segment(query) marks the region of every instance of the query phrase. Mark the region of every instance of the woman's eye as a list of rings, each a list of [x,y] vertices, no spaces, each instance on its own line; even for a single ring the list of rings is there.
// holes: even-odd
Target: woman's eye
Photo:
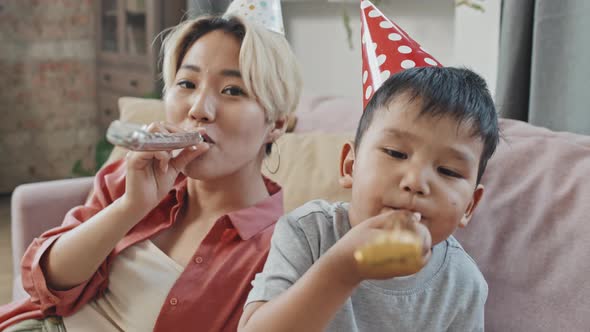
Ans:
[[[194,89],[196,87],[194,83],[187,81],[181,81],[177,83],[177,85],[183,88],[188,89]]]
[[[227,87],[223,89],[222,93],[227,94],[233,96],[244,96],[247,94],[241,88],[233,86],[229,87]]]
[[[462,175],[458,173],[443,167],[439,167],[439,169],[438,169],[440,173],[446,176],[457,178],[463,178],[463,176]]]
[[[389,149],[384,149],[387,154],[394,158],[398,159],[402,159],[404,160],[408,158],[407,154],[395,150]]]

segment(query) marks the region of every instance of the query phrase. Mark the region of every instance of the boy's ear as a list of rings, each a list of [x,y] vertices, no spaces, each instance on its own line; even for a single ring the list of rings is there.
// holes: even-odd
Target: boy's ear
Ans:
[[[482,198],[484,193],[484,187],[482,184],[478,184],[473,194],[473,195],[472,199],[465,212],[459,224],[459,228],[463,228],[467,226],[471,219],[475,210]]]
[[[355,157],[354,147],[354,143],[349,141],[345,143],[341,150],[340,163],[340,173],[339,182],[342,187],[348,189],[352,188],[353,180],[353,173]]]
[[[273,124],[271,129],[267,136],[267,142],[265,143],[271,143],[276,141],[280,136],[284,134],[287,128],[287,122],[288,120],[286,115],[283,115],[276,119]]]

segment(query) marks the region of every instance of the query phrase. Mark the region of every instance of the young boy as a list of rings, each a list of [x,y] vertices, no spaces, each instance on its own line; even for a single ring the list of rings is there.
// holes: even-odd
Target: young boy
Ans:
[[[488,291],[487,284],[476,265],[452,235],[456,227],[466,227],[484,192],[480,179],[499,139],[496,110],[484,80],[467,69],[428,67],[408,69],[390,77],[379,89],[368,104],[360,121],[354,143],[347,143],[343,148],[340,161],[341,185],[352,190],[351,203],[330,203],[320,200],[310,202],[283,217],[276,226],[268,259],[263,271],[255,279],[240,324],[241,331],[484,331],[484,307]],[[373,273],[360,269],[354,258],[354,251],[390,229],[394,219],[405,219],[405,227],[419,235],[423,243],[425,264],[418,273],[407,275],[400,271]]]

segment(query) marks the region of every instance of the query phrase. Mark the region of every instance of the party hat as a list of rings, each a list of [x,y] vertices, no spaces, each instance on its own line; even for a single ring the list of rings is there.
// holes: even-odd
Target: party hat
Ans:
[[[278,33],[284,35],[284,27],[280,0],[234,0],[229,6],[224,15],[237,15],[263,26],[270,30]]]
[[[362,0],[360,4],[361,12],[361,25],[363,85],[363,109],[365,108],[371,97],[387,78],[400,71],[414,67],[443,66],[429,54],[401,28],[386,17],[374,4],[367,0]]]

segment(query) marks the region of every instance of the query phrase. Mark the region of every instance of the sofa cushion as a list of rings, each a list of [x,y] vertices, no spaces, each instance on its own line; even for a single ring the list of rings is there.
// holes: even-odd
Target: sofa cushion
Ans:
[[[590,325],[590,289],[587,285],[587,279],[590,274],[590,242],[587,237],[590,233],[590,137],[568,133],[558,133],[522,122],[502,119],[501,123],[504,139],[490,162],[482,180],[485,187],[485,194],[470,223],[466,228],[458,231],[456,235],[465,248],[475,260],[489,283],[489,296],[486,308],[486,331],[586,331]]]
[[[326,199],[332,201],[349,201],[351,192],[341,187],[338,182],[339,172],[339,158],[341,148],[346,141],[353,138],[353,134],[319,133],[289,133],[284,135],[277,141],[280,152],[280,166],[276,174],[270,174],[268,170],[263,167],[263,174],[281,185],[284,191],[284,205],[285,211],[289,211],[313,199]],[[269,168],[273,171],[278,162],[278,155],[276,148],[268,159]]]
[[[297,118],[297,123],[293,130],[294,133],[315,132],[340,133],[348,133],[355,132],[359,120],[362,114],[362,104],[358,101],[352,98],[329,96],[320,96],[304,95],[295,114]]]

